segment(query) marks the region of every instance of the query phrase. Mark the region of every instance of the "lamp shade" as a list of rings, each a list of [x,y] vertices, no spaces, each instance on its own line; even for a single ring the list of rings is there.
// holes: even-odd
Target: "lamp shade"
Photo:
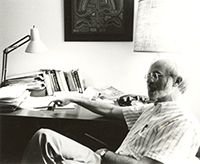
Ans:
[[[134,43],[134,51],[137,52],[174,52],[181,52],[182,41],[182,37],[184,33],[183,30],[183,14],[184,0],[139,0],[138,5],[138,11],[136,21],[136,25]]]
[[[31,36],[31,40],[28,45],[25,51],[25,52],[30,53],[39,53],[44,52],[48,50],[46,46],[44,44],[40,39],[39,31],[37,27],[36,29],[35,25],[30,31]]]

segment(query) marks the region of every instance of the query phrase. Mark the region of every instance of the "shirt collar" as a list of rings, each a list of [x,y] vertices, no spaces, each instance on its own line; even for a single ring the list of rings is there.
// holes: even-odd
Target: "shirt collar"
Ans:
[[[154,102],[154,106],[151,111],[153,111],[157,114],[161,112],[165,112],[174,110],[177,111],[179,110],[184,111],[184,108],[185,110],[187,105],[182,101],[167,101],[165,102]],[[168,110],[167,107],[170,107]]]

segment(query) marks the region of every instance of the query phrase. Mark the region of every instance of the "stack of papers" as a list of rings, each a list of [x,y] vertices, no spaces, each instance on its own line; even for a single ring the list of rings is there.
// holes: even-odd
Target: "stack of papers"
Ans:
[[[27,87],[23,86],[6,86],[1,88],[0,89],[0,112],[8,112],[16,110],[20,105],[30,94],[30,93],[27,89]]]
[[[22,108],[28,110],[49,110],[47,109],[49,106],[50,102],[54,101],[55,99],[56,101],[56,97],[52,96],[37,97],[33,97],[29,96],[20,106],[20,108]],[[61,109],[61,110],[65,109],[70,110],[68,109],[73,109],[73,110],[75,109],[74,104],[75,103],[69,103],[68,105],[62,106],[55,106],[55,110]],[[50,106],[53,105],[52,103]]]

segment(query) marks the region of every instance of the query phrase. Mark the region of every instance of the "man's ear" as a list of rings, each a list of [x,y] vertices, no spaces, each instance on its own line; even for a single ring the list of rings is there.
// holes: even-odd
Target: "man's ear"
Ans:
[[[174,87],[179,86],[182,82],[183,78],[182,80],[182,77],[179,76],[178,78],[177,76],[174,82],[174,86],[173,84]]]

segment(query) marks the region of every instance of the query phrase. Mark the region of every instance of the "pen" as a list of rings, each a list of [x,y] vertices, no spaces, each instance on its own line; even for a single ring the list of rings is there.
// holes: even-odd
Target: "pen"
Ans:
[[[148,124],[146,124],[141,131],[142,133],[148,126]]]

